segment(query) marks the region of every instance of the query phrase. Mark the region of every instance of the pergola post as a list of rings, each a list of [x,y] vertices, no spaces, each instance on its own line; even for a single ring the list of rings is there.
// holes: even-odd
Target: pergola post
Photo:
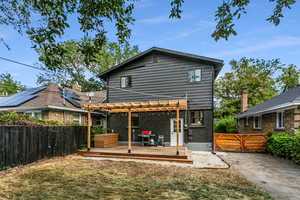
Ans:
[[[87,130],[87,147],[88,151],[90,151],[91,143],[91,112],[89,109],[88,114],[88,122],[87,127],[88,125]]]
[[[131,112],[129,109],[128,114],[128,153],[131,153],[131,142],[132,128],[131,116]]]
[[[179,108],[177,108],[176,111],[176,155],[179,155]]]

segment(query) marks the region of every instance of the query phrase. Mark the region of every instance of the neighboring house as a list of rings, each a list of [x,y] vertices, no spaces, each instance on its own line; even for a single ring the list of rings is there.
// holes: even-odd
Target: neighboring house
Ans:
[[[106,91],[99,91],[87,93],[81,91],[75,84],[72,89],[68,88],[62,88],[55,84],[50,84],[43,87],[32,88],[8,97],[4,97],[0,98],[0,111],[4,112],[15,111],[19,113],[24,113],[32,116],[38,119],[58,121],[68,123],[73,122],[78,123],[82,125],[86,125],[87,111],[82,109],[83,105],[89,103],[102,103],[106,98]],[[94,112],[92,115],[93,120],[93,124],[100,124],[106,126],[105,114],[98,112]]]
[[[242,93],[241,108],[241,113],[237,115],[238,121],[238,128],[239,132],[243,133],[258,132],[268,132],[266,131],[280,132],[284,131],[292,134],[296,133],[296,129],[300,127],[300,86],[299,86],[289,89],[285,92],[273,98],[255,106],[248,109],[248,91],[244,89]]]
[[[107,102],[127,102],[157,100],[188,99],[188,110],[180,112],[180,131],[179,144],[200,149],[206,149],[210,148],[213,140],[213,95],[214,81],[223,66],[223,61],[216,59],[165,49],[153,47],[100,74],[100,78],[107,82]],[[176,128],[175,112],[166,111],[160,112],[132,113],[133,142],[139,142],[141,138],[137,135],[143,130],[151,130],[155,135],[164,135],[164,141],[169,145],[176,146]],[[125,113],[110,113],[108,119],[108,128],[120,134],[119,137],[120,142],[127,143],[127,118]]]

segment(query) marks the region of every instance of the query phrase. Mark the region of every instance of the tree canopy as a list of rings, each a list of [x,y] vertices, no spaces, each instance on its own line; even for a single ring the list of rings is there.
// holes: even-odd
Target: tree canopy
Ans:
[[[225,74],[217,79],[215,85],[215,95],[217,108],[216,109],[216,117],[239,114],[240,108],[241,90],[247,88],[249,91],[249,107],[250,107],[263,102],[273,97],[283,90],[297,85],[299,80],[299,72],[293,64],[286,68],[280,61],[279,59],[268,60],[248,58],[243,58],[239,60],[232,60],[230,63],[232,71]]]
[[[280,69],[282,72],[282,73],[277,79],[277,80],[279,84],[280,90],[283,92],[290,88],[294,87],[299,84],[300,76],[300,71],[298,70],[297,69],[296,65],[291,64],[286,67],[280,67]]]
[[[17,81],[14,80],[11,74],[7,73],[4,73],[0,74],[0,95],[3,96],[8,96],[24,90],[25,90],[25,86],[21,85],[21,83]]]
[[[33,48],[43,49],[44,54],[44,61],[47,66],[58,68],[63,61],[63,56],[68,52],[65,48],[63,37],[68,29],[74,21],[79,24],[79,28],[83,35],[81,40],[82,44],[79,49],[84,56],[84,60],[86,64],[94,62],[97,54],[102,48],[106,41],[107,27],[115,27],[117,39],[120,43],[124,43],[131,35],[131,30],[128,26],[134,22],[133,13],[135,4],[141,2],[132,0],[43,0],[0,0],[0,25],[4,25],[12,27],[21,34],[26,34],[32,42]],[[235,25],[242,15],[246,14],[247,6],[253,1],[247,0],[224,0],[218,7],[215,13],[216,26],[212,36],[215,40],[223,39],[227,40],[230,35],[236,35]],[[271,15],[266,20],[276,25],[278,25],[283,17],[283,10],[287,8],[290,9],[297,0],[267,0],[274,5],[274,9]],[[182,18],[184,0],[170,0],[170,18]],[[1,37],[0,42],[4,43]]]
[[[83,45],[81,41],[77,42],[77,41],[72,40],[61,43],[65,50],[65,55],[61,59],[62,63],[59,67],[55,67],[55,63],[53,66],[48,63],[47,67],[41,67],[46,71],[38,76],[37,83],[40,84],[46,84],[50,82],[58,83],[66,87],[71,87],[75,83],[79,84],[79,85],[83,91],[94,91],[103,89],[104,85],[97,77],[100,73],[121,62],[139,53],[139,50],[137,46],[131,46],[126,41],[124,45],[120,45],[115,42],[106,42],[103,48],[96,53],[94,62],[88,64],[84,61],[85,57],[80,50],[80,46]],[[46,52],[42,49],[38,50],[40,56],[39,59],[41,61],[42,65],[46,65],[47,62],[45,58]]]

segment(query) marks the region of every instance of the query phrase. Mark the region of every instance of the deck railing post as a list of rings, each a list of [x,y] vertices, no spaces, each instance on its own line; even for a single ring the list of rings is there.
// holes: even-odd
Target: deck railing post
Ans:
[[[176,155],[179,155],[179,110],[177,107],[176,112]]]
[[[131,140],[132,128],[131,123],[132,125],[131,120],[131,112],[129,109],[128,114],[128,153],[131,153]]]

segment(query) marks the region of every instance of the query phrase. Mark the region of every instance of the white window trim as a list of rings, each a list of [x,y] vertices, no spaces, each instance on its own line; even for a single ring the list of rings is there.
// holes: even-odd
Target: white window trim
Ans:
[[[40,116],[42,117],[37,119],[42,120],[43,119],[42,112],[41,110],[35,110],[33,111],[26,111],[25,114],[29,114],[31,117],[35,117],[34,113],[40,113],[41,115]]]
[[[262,127],[262,116],[254,116],[253,119],[253,129],[261,129]],[[255,127],[255,118],[258,118],[258,127]]]
[[[121,76],[120,79],[120,88],[127,88],[131,87],[131,76],[129,75],[125,75],[127,76]],[[123,84],[124,82],[124,86]]]
[[[80,113],[76,113],[79,115],[79,121],[74,121],[74,113],[72,114],[73,116],[73,122],[75,122],[81,124],[82,120],[81,118],[81,114]]]
[[[191,83],[201,82],[202,80],[202,69],[200,68],[197,68],[193,69],[189,71],[188,72],[188,81]],[[199,70],[200,72],[199,77],[200,75],[199,80],[196,80],[196,70]]]
[[[279,129],[284,129],[285,128],[284,125],[284,111],[279,111],[281,112],[276,112],[276,128]],[[280,126],[279,121],[279,117],[278,119],[279,113],[281,113],[281,119],[283,126]]]

